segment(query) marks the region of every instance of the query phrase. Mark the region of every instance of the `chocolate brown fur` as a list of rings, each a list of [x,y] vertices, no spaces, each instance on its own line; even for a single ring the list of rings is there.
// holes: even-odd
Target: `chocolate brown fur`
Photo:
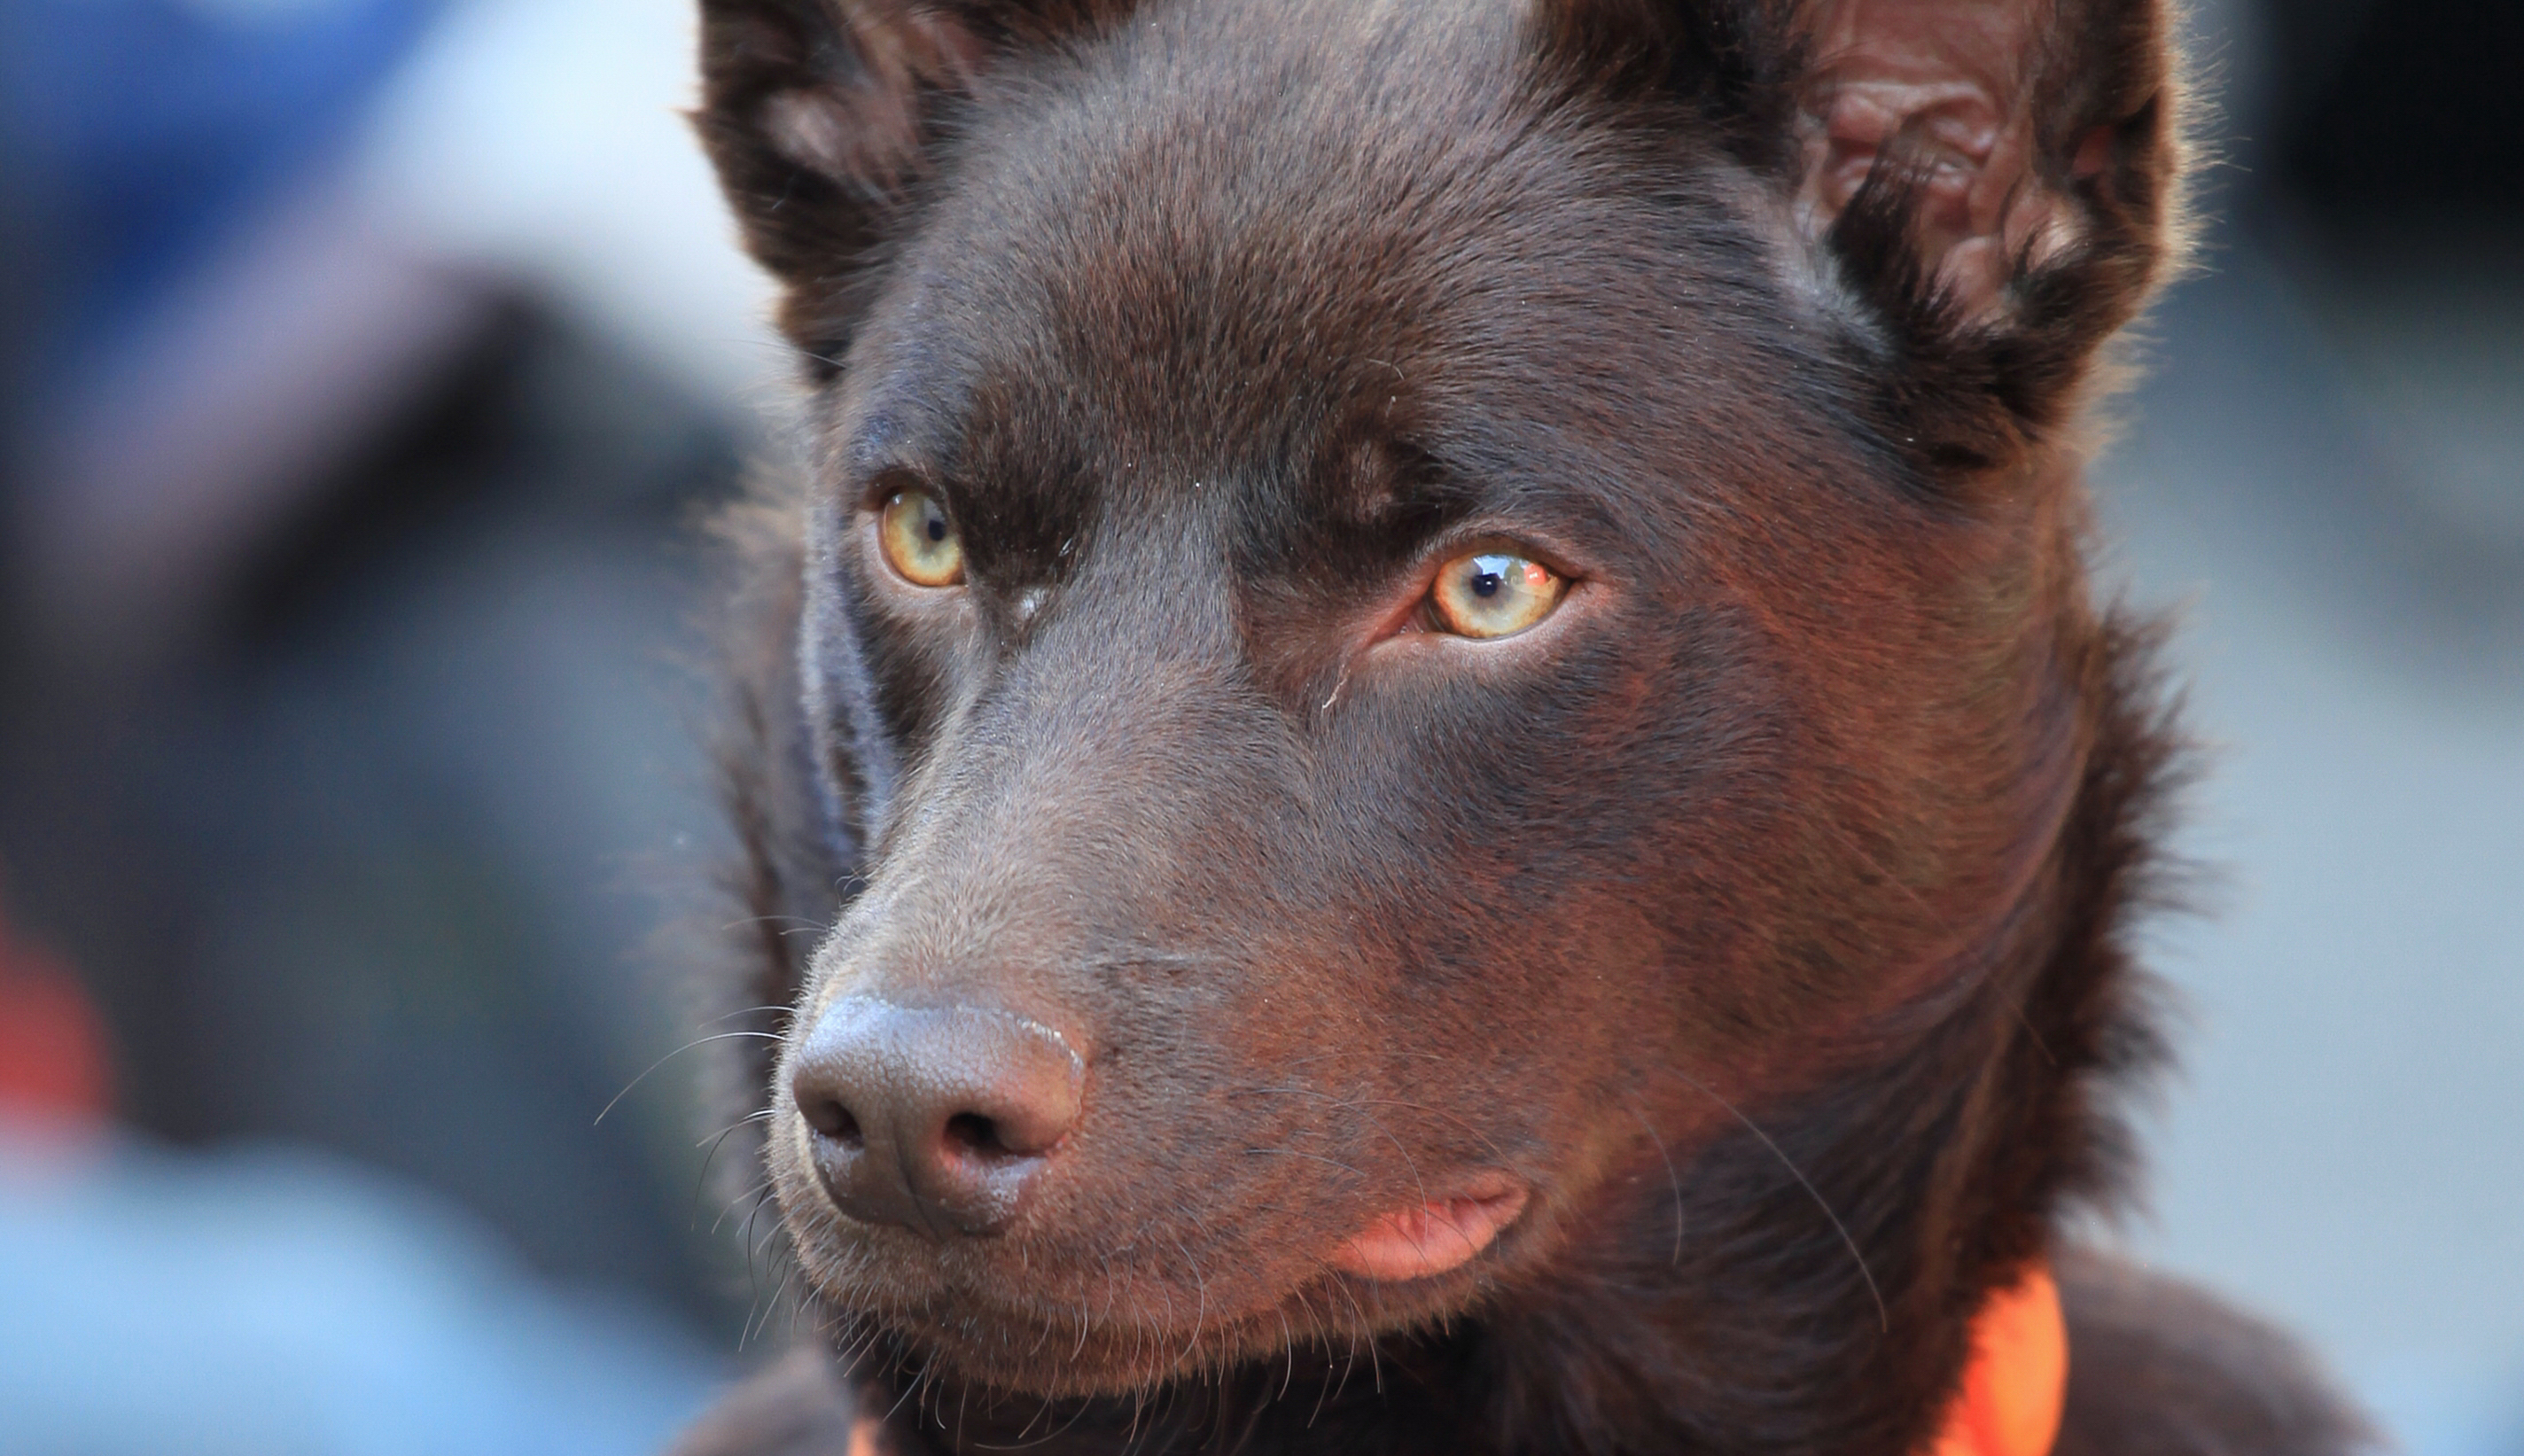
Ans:
[[[1930,1436],[1961,1372],[1971,1315],[2035,1258],[2063,1261],[2075,1371],[2062,1451],[2347,1452],[2364,1437],[2275,1338],[2185,1337],[2198,1296],[2138,1291],[2058,1244],[2063,1219],[2114,1205],[2128,1159],[2116,1106],[2160,1057],[2129,926],[2166,888],[2154,849],[2178,750],[2143,629],[2089,602],[2078,433],[2107,345],[2179,253],[2180,113],[2159,7],[2098,0],[2034,11],[1994,115],[2023,142],[2020,173],[1963,208],[1924,124],[1891,130],[1851,196],[1816,188],[1812,158],[1844,159],[1883,37],[1819,55],[1831,7],[1560,2],[1536,8],[1246,3],[907,5],[705,0],[704,133],[809,368],[809,462],[747,532],[756,572],[732,645],[740,711],[725,756],[751,925],[745,1006],[801,1006],[801,1038],[838,994],[1010,1008],[1090,1047],[1087,1116],[1013,1227],[945,1241],[842,1218],[817,1183],[780,1079],[799,1038],[749,1069],[773,1093],[765,1156],[800,1276],[848,1380],[789,1372],[694,1438],[693,1451],[834,1450],[845,1408],[878,1414],[899,1451],[1041,1444],[1055,1450],[1903,1452]],[[1363,637],[1449,541],[1527,542],[1579,584],[1541,627],[1495,644]],[[1507,1168],[1532,1189],[1522,1218],[1463,1269],[1394,1286],[1331,1270],[1330,1246],[1417,1187],[1466,1165]],[[908,483],[945,499],[965,544],[966,587],[906,597],[868,546],[868,508]]]

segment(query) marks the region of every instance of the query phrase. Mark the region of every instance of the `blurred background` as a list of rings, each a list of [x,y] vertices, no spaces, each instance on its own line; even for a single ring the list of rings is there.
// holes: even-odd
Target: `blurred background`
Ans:
[[[691,1056],[633,1079],[707,1029],[684,988],[721,844],[698,745],[709,705],[692,615],[705,592],[691,524],[775,436],[787,371],[678,107],[691,95],[688,0],[6,0],[0,11],[0,1446],[14,1452],[648,1452],[758,1346],[765,1288],[704,1188]],[[2311,1337],[2419,1456],[2524,1456],[2524,10],[2464,0],[2226,0],[2195,17],[2220,107],[2204,267],[2155,315],[2120,444],[2098,470],[2111,576],[2140,602],[2180,607],[2194,724],[2218,750],[2184,847],[2224,869],[2211,918],[2160,926],[2152,943],[2189,1001],[2188,1069],[2151,1125],[2155,1211],[2121,1236],[2138,1251],[2274,1313]]]

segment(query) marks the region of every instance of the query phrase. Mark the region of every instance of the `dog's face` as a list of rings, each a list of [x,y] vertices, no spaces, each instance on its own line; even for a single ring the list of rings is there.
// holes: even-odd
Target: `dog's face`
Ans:
[[[2002,6],[1750,7],[1740,14],[1213,0],[1082,15],[710,0],[708,134],[807,351],[844,361],[819,388],[806,676],[839,835],[856,840],[863,883],[815,957],[776,1086],[769,1158],[794,1241],[817,1289],[991,1385],[1048,1393],[1119,1390],[1284,1347],[1432,1324],[1587,1259],[1617,1190],[1681,1177],[1709,1133],[1867,1054],[1888,1016],[1965,976],[2061,811],[2075,752],[2028,605],[2058,594],[2069,533],[2044,436],[2135,293],[2064,322],[2024,317],[2025,275],[2066,289],[2155,238],[2163,125],[2111,93],[2046,100],[2077,124],[2027,121],[2042,28]],[[1895,135],[1927,135],[1911,170],[1856,189]],[[1974,349],[2010,349],[2028,377],[1973,386]],[[1852,215],[1899,218],[1871,263]]]

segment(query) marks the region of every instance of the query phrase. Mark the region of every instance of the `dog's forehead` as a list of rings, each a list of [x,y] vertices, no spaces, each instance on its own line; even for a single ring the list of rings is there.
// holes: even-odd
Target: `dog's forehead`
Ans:
[[[1305,24],[1288,24],[1285,0],[1167,5],[1079,49],[1042,58],[990,84],[943,170],[940,196],[909,246],[872,330],[886,359],[872,389],[925,395],[924,412],[950,398],[957,452],[985,477],[995,451],[1039,479],[1057,454],[1098,481],[1172,481],[1269,467],[1319,475],[1325,452],[1351,457],[1432,429],[1435,415],[1494,416],[1505,399],[1567,391],[1554,372],[1586,373],[1588,323],[1635,314],[1673,243],[1672,230],[1593,126],[1544,85],[1517,0],[1441,5],[1305,3]]]

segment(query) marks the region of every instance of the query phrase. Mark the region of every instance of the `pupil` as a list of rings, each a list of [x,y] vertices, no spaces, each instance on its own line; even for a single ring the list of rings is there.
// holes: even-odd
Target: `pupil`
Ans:
[[[948,533],[946,523],[942,516],[933,514],[926,519],[923,524],[924,533],[929,541],[934,544],[945,542]]]
[[[1476,574],[1472,583],[1472,589],[1476,595],[1484,598],[1495,596],[1503,583],[1503,576],[1497,572],[1480,571]]]

